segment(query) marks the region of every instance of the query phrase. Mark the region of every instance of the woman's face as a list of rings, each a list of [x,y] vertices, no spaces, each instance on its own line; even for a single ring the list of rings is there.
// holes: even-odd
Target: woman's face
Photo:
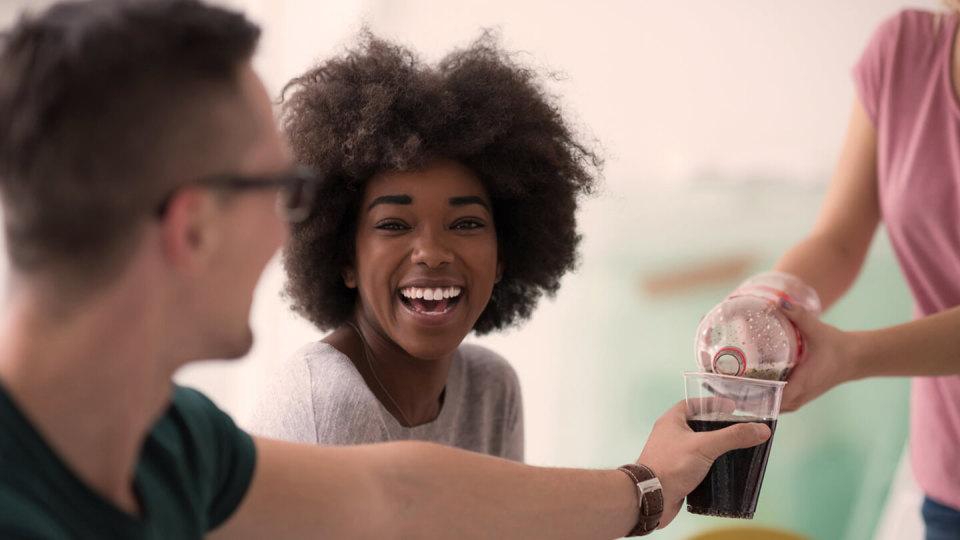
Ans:
[[[347,286],[359,289],[359,314],[411,356],[436,360],[452,353],[470,331],[488,303],[499,272],[498,247],[490,200],[482,183],[469,169],[453,161],[438,161],[418,171],[381,173],[368,182],[359,211],[354,266],[343,271]]]

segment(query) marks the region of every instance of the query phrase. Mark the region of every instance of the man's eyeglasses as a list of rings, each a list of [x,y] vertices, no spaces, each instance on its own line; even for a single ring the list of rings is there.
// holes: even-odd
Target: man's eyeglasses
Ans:
[[[292,223],[303,221],[310,215],[318,188],[320,178],[310,168],[299,167],[290,172],[272,176],[257,177],[236,175],[218,175],[188,182],[172,190],[164,199],[157,209],[157,216],[163,216],[166,212],[171,200],[178,190],[188,186],[200,186],[212,189],[241,190],[281,189],[277,202],[278,211],[288,221]]]

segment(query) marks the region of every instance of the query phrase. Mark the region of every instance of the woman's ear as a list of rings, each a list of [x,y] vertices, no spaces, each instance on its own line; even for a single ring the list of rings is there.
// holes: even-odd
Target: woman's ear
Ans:
[[[356,273],[353,267],[346,267],[342,272],[342,278],[344,283],[347,288],[353,289],[357,288],[357,284]]]
[[[504,266],[502,260],[498,259],[494,284],[498,283],[502,280],[503,274],[503,270]]]

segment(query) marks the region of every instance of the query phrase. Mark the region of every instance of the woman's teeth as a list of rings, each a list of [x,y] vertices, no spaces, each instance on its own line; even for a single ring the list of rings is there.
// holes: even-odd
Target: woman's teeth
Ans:
[[[432,301],[459,297],[461,293],[461,287],[430,288],[406,287],[400,290],[402,296],[409,299],[422,299]]]

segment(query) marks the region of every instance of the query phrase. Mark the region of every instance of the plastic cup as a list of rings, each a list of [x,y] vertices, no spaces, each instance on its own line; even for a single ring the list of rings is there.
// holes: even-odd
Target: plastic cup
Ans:
[[[735,518],[752,519],[755,512],[778,418],[784,382],[736,377],[704,372],[684,372],[688,426],[696,432],[711,431],[746,422],[764,423],[771,429],[771,438],[756,447],[734,450],[722,455],[714,462],[704,480],[687,497],[687,508],[690,513]]]

